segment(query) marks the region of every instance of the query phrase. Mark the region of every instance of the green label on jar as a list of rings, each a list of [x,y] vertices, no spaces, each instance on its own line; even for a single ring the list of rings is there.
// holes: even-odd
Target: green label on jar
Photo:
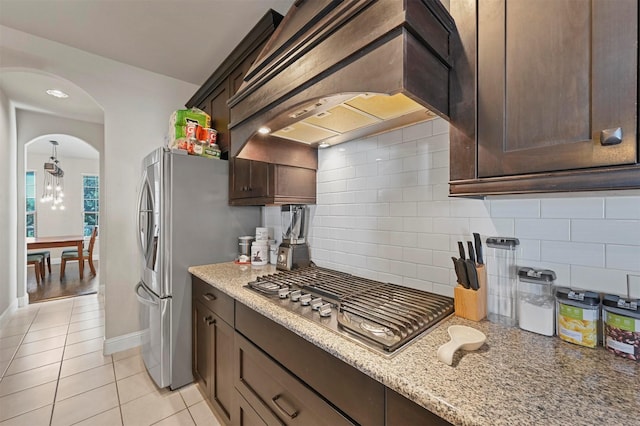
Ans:
[[[583,318],[583,311],[585,311],[581,308],[575,307],[570,305],[560,304],[560,315],[564,316],[565,317],[580,320],[584,319]]]
[[[637,330],[640,331],[640,326],[638,326],[639,321],[633,319],[629,317],[615,314],[614,313],[606,312],[605,322],[609,325],[617,328],[622,330],[629,331],[633,332]]]

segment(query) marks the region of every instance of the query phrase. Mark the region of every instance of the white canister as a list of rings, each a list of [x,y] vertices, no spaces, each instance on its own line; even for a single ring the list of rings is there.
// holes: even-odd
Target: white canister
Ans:
[[[269,251],[266,239],[265,241],[253,241],[251,248],[251,264],[259,266],[260,265],[266,265],[268,261],[269,257]]]
[[[265,227],[257,227],[255,233],[256,231],[256,240],[259,241],[265,241],[269,240],[269,228]]]
[[[274,264],[274,266],[277,262],[278,251],[279,245],[277,241],[273,240],[269,240],[269,263]]]

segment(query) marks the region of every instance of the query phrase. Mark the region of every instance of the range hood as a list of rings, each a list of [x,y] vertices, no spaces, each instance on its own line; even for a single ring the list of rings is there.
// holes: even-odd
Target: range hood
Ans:
[[[229,99],[231,144],[229,156],[314,168],[314,164],[308,164],[306,151],[373,135],[438,117],[449,118],[449,81],[452,68],[452,39],[456,31],[454,21],[438,0],[297,0],[293,5],[246,75],[242,84],[233,97]]]

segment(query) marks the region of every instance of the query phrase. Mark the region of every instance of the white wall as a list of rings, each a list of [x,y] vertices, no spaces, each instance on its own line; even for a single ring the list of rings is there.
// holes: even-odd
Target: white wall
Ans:
[[[448,124],[440,119],[362,140],[353,141],[319,151],[318,196],[312,220],[311,257],[317,264],[380,280],[451,295],[456,282],[450,256],[457,256],[457,240],[471,240],[471,232],[479,232],[485,241],[488,236],[516,236],[522,244],[518,252],[518,266],[542,267],[555,270],[558,284],[626,295],[626,275],[631,273],[635,297],[640,297],[640,191],[597,192],[535,196],[513,196],[491,197],[485,200],[448,198],[449,159]],[[268,207],[266,211],[267,225],[279,227],[278,207]]]
[[[47,154],[35,154],[27,152],[27,170],[36,171],[36,235],[40,237],[62,235],[82,235],[83,231],[83,190],[82,179],[85,174],[99,175],[99,159],[74,158],[61,156],[59,149],[58,154],[60,165],[64,171],[64,202],[65,210],[51,210],[52,202],[41,203],[40,198],[43,192],[44,177],[43,163],[50,160]],[[50,249],[52,262],[59,263],[60,254],[64,248],[59,249]],[[99,250],[94,249],[94,258],[98,258]]]
[[[15,233],[17,209],[16,203],[15,192],[9,189],[16,187],[16,150],[15,145],[10,142],[15,139],[15,129],[11,123],[13,115],[9,101],[0,89],[0,166],[0,220],[0,266],[0,316],[4,313],[13,305],[17,306],[16,291],[16,233]]]
[[[135,203],[138,190],[140,164],[143,157],[154,148],[163,145],[169,117],[172,111],[181,107],[197,91],[197,86],[133,67],[5,27],[0,26],[0,50],[3,67],[13,69],[33,69],[49,73],[72,82],[86,91],[104,109],[104,168],[101,172],[101,230],[100,249],[102,260],[100,266],[100,282],[106,284],[106,312],[105,333],[107,339],[139,331],[138,305],[133,289],[139,278],[135,232]]]

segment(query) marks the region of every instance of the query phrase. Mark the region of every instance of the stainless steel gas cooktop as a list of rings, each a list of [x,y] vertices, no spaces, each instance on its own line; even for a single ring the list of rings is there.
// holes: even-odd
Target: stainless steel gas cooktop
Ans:
[[[454,312],[454,304],[452,298],[388,283],[384,283],[314,266],[263,276],[247,284],[247,288],[263,295],[284,308],[307,318],[379,352],[386,355],[391,354]]]

